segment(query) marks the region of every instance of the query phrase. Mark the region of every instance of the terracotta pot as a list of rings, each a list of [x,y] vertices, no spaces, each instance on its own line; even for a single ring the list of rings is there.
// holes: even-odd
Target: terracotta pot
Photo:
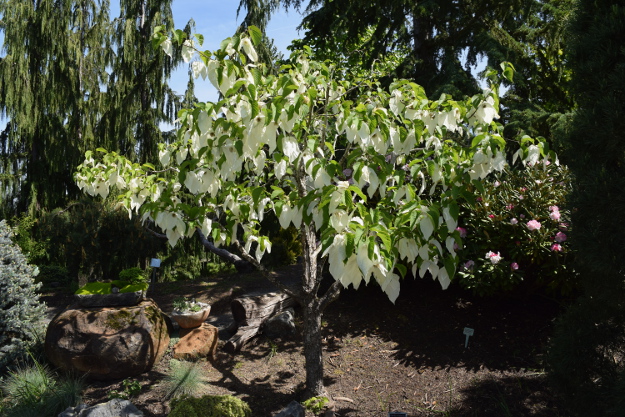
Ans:
[[[180,327],[186,329],[198,327],[202,325],[207,319],[210,313],[211,307],[210,305],[206,304],[202,310],[195,312],[188,311],[182,312],[178,310],[174,310],[170,315],[171,318],[178,323]]]

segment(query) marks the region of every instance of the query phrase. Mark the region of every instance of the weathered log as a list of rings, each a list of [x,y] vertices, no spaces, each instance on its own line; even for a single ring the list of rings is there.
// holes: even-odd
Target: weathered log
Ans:
[[[259,293],[251,294],[234,299],[231,303],[231,308],[234,320],[238,327],[236,334],[229,339],[223,348],[228,352],[233,353],[240,351],[243,345],[257,334],[263,322],[280,313],[288,308],[296,305],[298,303],[293,298],[279,291],[273,291],[271,292]]]
[[[237,333],[228,340],[224,346],[224,350],[229,353],[235,353],[239,351],[245,343],[256,335],[259,331],[259,325],[255,325],[253,326],[243,326],[238,328]]]
[[[254,295],[248,295],[236,298],[231,303],[231,308],[234,319],[239,326],[243,326],[260,325],[262,322],[292,306],[296,305],[295,299],[279,291],[275,291],[267,293]]]

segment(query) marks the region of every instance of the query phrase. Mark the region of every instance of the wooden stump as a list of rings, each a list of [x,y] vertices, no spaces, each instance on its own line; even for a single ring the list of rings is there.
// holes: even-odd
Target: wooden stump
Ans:
[[[296,305],[295,299],[279,291],[272,291],[268,292],[250,294],[234,299],[231,304],[232,313],[238,329],[235,335],[228,340],[224,347],[227,352],[234,353],[239,351],[245,343],[257,334],[262,323],[277,314],[287,309]]]

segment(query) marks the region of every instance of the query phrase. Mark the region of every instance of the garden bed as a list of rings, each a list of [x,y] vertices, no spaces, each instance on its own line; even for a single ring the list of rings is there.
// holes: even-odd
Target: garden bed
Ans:
[[[534,416],[555,417],[568,415],[550,390],[543,369],[543,357],[546,343],[551,334],[553,320],[558,313],[558,304],[543,297],[509,298],[480,298],[453,286],[443,292],[435,281],[410,279],[402,283],[402,292],[394,306],[376,286],[344,291],[338,301],[330,305],[324,316],[324,362],[327,388],[335,401],[335,412],[342,417],[365,417],[386,416],[389,411],[404,411],[410,416]],[[262,336],[255,339],[238,354],[231,355],[219,350],[213,363],[202,362],[208,377],[207,394],[231,394],[248,401],[256,416],[271,416],[301,394],[304,380],[304,361],[301,341],[271,341]],[[227,319],[231,298],[267,285],[266,281],[252,274],[227,277],[152,285],[148,294],[166,312],[170,312],[174,298],[182,295],[212,304],[211,317]],[[169,410],[161,383],[171,357],[171,351],[155,369],[135,379],[142,385],[141,393],[130,400],[148,416],[166,416]],[[115,383],[91,383],[86,393],[90,404],[105,401],[110,390],[123,390],[119,381]],[[280,273],[286,278],[298,273],[297,267],[288,267]],[[464,327],[475,329],[465,350]],[[45,300],[51,305],[57,298],[46,295]]]

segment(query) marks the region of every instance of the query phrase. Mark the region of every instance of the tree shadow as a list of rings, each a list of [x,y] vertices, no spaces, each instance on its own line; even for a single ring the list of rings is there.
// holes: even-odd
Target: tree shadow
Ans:
[[[559,304],[540,296],[514,297],[480,297],[455,286],[443,291],[438,283],[430,280],[408,278],[402,281],[402,290],[394,306],[375,283],[357,290],[349,289],[343,291],[338,301],[329,306],[323,318],[333,323],[325,330],[326,335],[338,339],[373,334],[395,343],[396,347],[392,355],[400,364],[418,369],[445,369],[451,367],[459,367],[475,372],[486,368],[492,371],[503,371],[513,369],[538,369],[543,367],[542,358],[554,319],[559,312]],[[465,328],[474,329],[474,334],[466,341]]]
[[[451,417],[523,417],[527,416],[542,417],[569,417],[562,411],[564,408],[550,390],[546,376],[542,374],[538,375],[519,377],[489,377],[475,382],[468,387],[461,390],[462,401],[445,412]]]

